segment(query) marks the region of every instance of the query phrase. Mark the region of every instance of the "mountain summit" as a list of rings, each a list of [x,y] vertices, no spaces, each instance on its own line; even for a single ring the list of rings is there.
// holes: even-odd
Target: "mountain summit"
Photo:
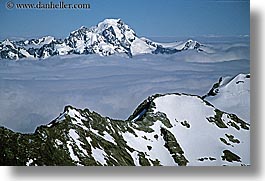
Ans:
[[[9,41],[8,39],[0,43],[0,59],[10,59],[17,60],[23,58],[30,58],[37,59],[46,58],[57,55],[80,54],[97,54],[101,56],[107,56],[115,54],[124,55],[131,57],[140,54],[171,54],[185,50],[192,49],[199,51],[203,51],[201,44],[193,40],[189,40],[186,42],[162,43],[154,42],[145,38],[139,38],[135,32],[126,24],[120,19],[106,19],[95,26],[90,28],[88,28],[83,26],[75,31],[71,32],[69,36],[64,39],[57,39],[51,36],[43,37],[39,39],[34,39],[18,41]]]

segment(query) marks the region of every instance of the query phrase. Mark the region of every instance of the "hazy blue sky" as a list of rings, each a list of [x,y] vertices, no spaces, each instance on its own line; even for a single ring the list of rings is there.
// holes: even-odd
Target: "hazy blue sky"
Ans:
[[[15,37],[22,37],[50,35],[58,37],[65,37],[72,31],[83,25],[89,27],[94,25],[106,18],[120,18],[134,29],[139,36],[146,36],[150,37],[159,36],[175,36],[179,37],[184,36],[219,35],[244,35],[249,34],[250,17],[249,6],[249,0],[129,0],[78,0],[72,1],[68,0],[64,0],[65,3],[91,3],[91,9],[87,10],[20,10],[15,8],[8,10],[4,5],[10,0],[0,0],[0,38]],[[36,3],[40,1],[20,0],[13,0],[14,3]],[[52,1],[50,0],[40,0],[43,3]],[[51,0],[55,3],[58,3],[60,0]]]

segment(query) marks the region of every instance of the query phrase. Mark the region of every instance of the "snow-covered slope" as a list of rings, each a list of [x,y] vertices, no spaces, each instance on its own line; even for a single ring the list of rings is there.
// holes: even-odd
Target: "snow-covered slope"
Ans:
[[[65,107],[64,112],[57,118],[48,125],[37,128],[34,134],[29,135],[25,134],[15,133],[4,128],[0,128],[0,146],[5,149],[0,152],[0,164],[13,165],[122,165],[153,166],[158,165],[179,166],[242,165],[250,165],[250,152],[249,133],[250,125],[233,114],[229,114],[221,111],[199,97],[190,95],[180,94],[167,94],[161,95],[157,94],[148,98],[141,104],[137,108],[131,116],[125,121],[109,119],[87,109],[82,110],[69,106]],[[16,153],[16,157],[11,156]],[[14,138],[17,142],[13,142]]]
[[[0,59],[17,59],[30,57],[31,58],[45,58],[56,55],[79,54],[98,54],[101,56],[107,56],[115,54],[124,54],[130,57],[141,54],[162,53],[172,54],[184,50],[193,49],[198,51],[202,51],[200,43],[192,40],[185,42],[172,43],[172,47],[170,44],[166,44],[153,42],[145,38],[139,38],[134,31],[129,26],[119,19],[106,19],[96,26],[89,28],[83,26],[75,31],[71,32],[69,36],[63,40],[54,38],[55,37],[49,36],[43,37],[39,39],[33,39],[21,41],[12,41],[6,40],[0,43]]]
[[[181,148],[179,153],[184,153],[183,155],[187,161],[187,165],[235,165],[243,163],[248,164],[250,163],[249,142],[249,131],[248,124],[238,119],[235,115],[222,112],[200,98],[201,97],[182,94],[167,94],[165,95],[156,95],[149,98],[145,103],[141,105],[135,113],[134,117],[139,119],[136,119],[135,122],[145,122],[151,118],[161,120],[154,123],[151,127],[154,131],[154,133],[144,134],[147,138],[147,142],[139,136],[137,139],[147,143],[142,145],[153,145],[154,142],[153,135],[157,134],[163,135],[162,131],[163,127],[172,137],[177,143],[171,144],[174,145],[176,150]],[[241,162],[237,163],[236,162],[230,163],[221,156],[225,151],[226,149],[238,155],[241,155]],[[146,110],[146,113],[142,117],[138,118],[139,116]],[[230,138],[237,138],[237,141],[234,140]],[[175,153],[178,157],[182,156]],[[150,112],[150,107],[152,108]]]
[[[222,77],[220,78],[218,84],[217,82],[205,97],[206,100],[210,102],[216,107],[227,112],[234,113],[239,117],[244,120],[248,122],[250,122],[250,74],[238,74],[237,76],[233,77]]]

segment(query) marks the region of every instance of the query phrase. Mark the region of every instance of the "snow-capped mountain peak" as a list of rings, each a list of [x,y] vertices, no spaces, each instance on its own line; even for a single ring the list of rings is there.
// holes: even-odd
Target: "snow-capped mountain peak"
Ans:
[[[53,42],[54,40],[55,42],[55,38],[51,36],[45,36],[47,37],[42,37],[44,38],[39,39],[39,45],[40,43],[44,45],[45,44],[49,44]]]
[[[134,33],[135,35],[135,32],[127,25],[120,19],[105,19],[105,20],[101,22],[95,27],[94,26],[94,31],[101,34],[108,29],[112,28],[118,39],[121,40],[124,35],[125,30],[126,31],[130,31]]]
[[[7,39],[3,41],[2,44],[4,47],[11,46],[9,47],[15,48],[12,42],[8,39]]]
[[[132,29],[120,19],[105,19],[105,20],[90,28],[83,26],[76,30],[71,32],[70,35],[63,40],[57,39],[51,36],[46,36],[39,39],[33,39],[21,41],[12,41],[6,40],[0,44],[0,54],[2,59],[17,59],[30,57],[33,58],[46,58],[57,55],[78,54],[97,54],[101,56],[107,56],[115,54],[124,54],[130,57],[141,54],[172,54],[181,51],[193,49],[199,51],[201,51],[199,42],[189,40],[180,44],[170,44],[157,43],[147,39],[138,37],[133,29]],[[24,49],[21,55],[20,49]],[[10,46],[4,49],[8,45]]]
[[[189,40],[186,42],[184,47],[182,48],[185,49],[196,49],[200,47],[201,46],[200,43],[199,43],[196,41],[189,39],[191,40]]]

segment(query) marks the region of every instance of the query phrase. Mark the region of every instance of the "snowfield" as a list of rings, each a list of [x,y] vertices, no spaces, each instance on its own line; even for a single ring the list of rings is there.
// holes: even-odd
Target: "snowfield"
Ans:
[[[62,110],[65,105],[71,105],[78,108],[88,108],[97,112],[104,116],[108,116],[117,119],[127,119],[132,112],[141,101],[150,95],[158,93],[170,93],[177,92],[203,96],[210,90],[214,83],[218,81],[220,77],[228,76],[233,77],[241,73],[249,73],[250,69],[249,54],[249,37],[238,37],[233,39],[211,38],[199,41],[211,48],[202,52],[198,52],[194,50],[190,50],[170,55],[154,55],[150,54],[140,55],[136,55],[131,58],[114,55],[107,57],[102,57],[98,55],[68,55],[51,57],[43,60],[22,59],[18,61],[0,60],[0,125],[5,126],[13,130],[23,132],[33,132],[37,126],[48,123],[56,117]],[[98,151],[93,154],[97,155],[104,154]],[[51,38],[42,41],[53,41]],[[142,50],[147,52],[150,50],[144,49]],[[223,105],[219,108],[217,104],[217,108],[222,109]]]
[[[183,95],[179,96],[173,95],[167,95],[162,97],[157,98],[154,100],[156,107],[155,112],[162,112],[166,114],[170,121],[171,125],[176,125],[182,123],[182,126],[174,126],[169,129],[175,136],[178,140],[180,145],[184,151],[190,161],[189,165],[196,166],[205,164],[208,165],[221,165],[225,163],[221,160],[211,161],[209,158],[208,161],[201,163],[197,158],[209,157],[218,158],[220,154],[220,150],[214,150],[211,148],[226,149],[220,142],[215,139],[225,137],[225,135],[232,135],[236,137],[241,139],[241,144],[232,145],[230,149],[235,152],[240,154],[242,157],[242,162],[250,164],[250,135],[248,130],[244,130],[238,131],[228,124],[229,120],[229,116],[223,114],[222,118],[229,129],[214,129],[215,125],[208,122],[205,118],[211,117],[216,108],[207,106],[203,101],[194,96],[189,96]],[[188,125],[188,130],[184,125],[185,120]]]
[[[250,75],[248,74],[238,74],[237,76],[233,77],[224,77],[220,83],[219,87],[215,89],[217,95],[208,97],[205,99],[209,101],[223,111],[235,113],[238,117],[246,121],[246,122],[250,122]]]

